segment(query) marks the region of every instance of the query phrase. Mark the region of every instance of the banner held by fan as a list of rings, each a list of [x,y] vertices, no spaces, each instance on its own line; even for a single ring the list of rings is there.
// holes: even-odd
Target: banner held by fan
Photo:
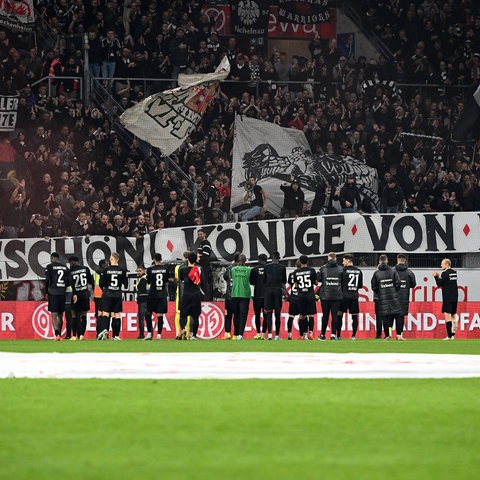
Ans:
[[[120,119],[127,129],[143,140],[160,149],[164,155],[169,155],[182,145],[184,141],[200,122],[206,109],[213,101],[219,89],[219,82],[227,77],[230,71],[230,65],[226,56],[217,68],[214,73],[204,74],[194,74],[190,75],[180,74],[178,80],[179,87],[153,95],[141,102],[128,109],[121,115]]]

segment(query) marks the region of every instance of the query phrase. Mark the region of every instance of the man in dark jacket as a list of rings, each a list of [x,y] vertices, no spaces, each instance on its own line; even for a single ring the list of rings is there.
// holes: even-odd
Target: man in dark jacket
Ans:
[[[397,213],[403,210],[404,195],[403,190],[394,177],[388,179],[386,186],[383,189],[381,196],[381,209],[382,213]]]
[[[322,318],[321,333],[317,340],[324,341],[326,332],[328,325],[329,318],[331,315],[331,340],[336,340],[337,324],[337,316],[340,309],[341,303],[343,296],[343,268],[336,262],[336,253],[329,252],[327,263],[321,267],[317,274],[317,279],[320,286],[319,292],[323,315]]]
[[[339,195],[339,199],[342,209],[342,213],[354,213],[358,212],[361,213],[361,199],[359,190],[355,183],[355,175],[349,175],[346,182],[341,189]]]
[[[416,281],[415,274],[407,267],[407,256],[401,253],[397,255],[397,264],[395,268],[400,278],[401,285],[398,294],[401,311],[399,316],[396,321],[396,326],[397,340],[406,340],[403,336],[404,320],[406,315],[408,315],[409,302],[410,298],[410,290],[416,286]]]
[[[290,185],[287,183],[282,184],[280,187],[284,194],[284,201],[282,209],[282,217],[296,217],[302,214],[304,198],[304,193],[298,181],[293,181]]]
[[[391,336],[391,328],[393,324],[393,318],[397,321],[401,314],[401,309],[399,303],[399,297],[398,293],[401,283],[400,278],[396,270],[391,268],[388,264],[388,255],[382,254],[379,258],[378,270],[374,274],[371,281],[371,286],[373,291],[377,296],[377,310],[378,314],[381,318],[384,329],[385,339],[389,340]]]

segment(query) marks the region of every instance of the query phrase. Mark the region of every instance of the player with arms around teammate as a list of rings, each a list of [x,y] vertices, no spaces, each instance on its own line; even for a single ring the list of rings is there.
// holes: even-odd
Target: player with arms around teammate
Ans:
[[[261,314],[264,313],[265,278],[265,267],[267,260],[267,254],[260,254],[258,257],[258,264],[254,267],[252,269],[250,273],[250,284],[254,286],[253,301],[253,306],[255,321],[256,334],[253,339],[260,340],[264,340],[266,331],[266,321],[263,322],[263,331],[262,329]]]
[[[79,260],[77,256],[70,256],[69,261],[71,266],[70,271],[70,279],[69,279],[72,289],[72,320],[75,325],[76,323],[76,331],[79,340],[84,340],[86,325],[87,313],[90,308],[90,296],[89,285],[93,290],[94,286],[94,280],[89,268],[79,264]]]
[[[397,340],[405,340],[403,333],[405,317],[408,315],[410,295],[410,290],[416,286],[416,278],[414,273],[407,267],[407,258],[405,254],[401,253],[397,255],[397,264],[395,268],[400,278],[401,285],[398,293],[401,310],[400,317],[397,317],[396,322],[396,326]]]
[[[119,265],[120,256],[117,252],[113,252],[110,257],[110,265],[103,270],[100,277],[100,285],[102,292],[104,316],[102,316],[102,330],[97,339],[104,340],[108,340],[109,320],[112,317],[112,336],[114,340],[121,340],[120,336],[121,324],[121,315],[123,307],[122,296],[122,286],[127,287],[128,285],[127,271]]]
[[[312,267],[308,267],[308,258],[305,254],[299,257],[300,267],[293,272],[294,285],[297,291],[298,301],[299,322],[300,336],[305,340],[313,340],[314,318],[316,314],[315,286],[318,284],[316,272]]]
[[[353,265],[354,259],[353,254],[345,253],[342,260],[343,266],[343,275],[344,277],[342,282],[343,288],[343,297],[337,319],[337,339],[340,339],[343,322],[343,314],[349,312],[352,318],[352,340],[356,340],[356,334],[358,329],[359,301],[358,291],[363,287],[363,273],[359,268]]]
[[[147,307],[145,319],[148,333],[144,340],[152,340],[153,335],[152,318],[152,313],[157,313],[157,319],[158,329],[157,339],[161,338],[163,328],[164,316],[168,310],[168,304],[167,300],[169,280],[170,276],[168,267],[162,264],[162,257],[160,253],[155,253],[153,260],[153,265],[148,267],[146,276],[147,278],[147,283],[150,287],[147,302]]]
[[[68,270],[66,266],[59,261],[59,254],[56,252],[51,252],[51,263],[47,265],[45,272],[46,288],[48,299],[48,311],[51,312],[53,328],[56,342],[62,340],[61,334],[63,325],[63,314],[65,311],[65,302],[66,290],[69,285]]]
[[[451,259],[446,258],[441,261],[441,267],[443,271],[441,275],[437,272],[432,272],[436,282],[437,286],[441,286],[442,290],[442,311],[445,315],[445,323],[447,332],[447,336],[443,340],[454,340],[458,324],[457,315],[458,295],[457,272],[451,268]]]
[[[187,256],[187,265],[180,266],[179,275],[179,281],[183,283],[184,288],[180,303],[180,316],[181,338],[187,340],[186,327],[187,319],[190,315],[191,340],[196,340],[199,324],[199,319],[202,307],[201,303],[202,297],[202,292],[201,287],[204,282],[202,269],[197,263],[197,252],[189,252]]]

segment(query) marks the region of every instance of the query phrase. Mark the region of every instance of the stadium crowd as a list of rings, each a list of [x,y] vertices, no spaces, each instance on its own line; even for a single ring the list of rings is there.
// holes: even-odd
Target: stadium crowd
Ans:
[[[0,238],[71,236],[98,234],[142,236],[152,230],[178,226],[222,222],[229,209],[234,115],[238,113],[304,131],[313,153],[349,155],[377,169],[379,180],[380,212],[480,211],[480,180],[479,135],[473,142],[451,143],[451,129],[465,108],[467,88],[452,88],[480,83],[480,6],[472,0],[455,3],[451,0],[365,2],[366,21],[393,53],[392,58],[381,55],[377,58],[357,57],[334,39],[313,37],[309,45],[310,56],[288,55],[275,48],[270,56],[252,46],[243,50],[237,37],[220,37],[214,29],[214,19],[201,12],[204,1],[133,0],[127,9],[121,0],[44,0],[37,5],[37,46],[30,35],[0,27],[0,95],[20,94],[16,132],[1,139],[2,156],[15,159],[17,176],[9,178],[14,188],[1,190]],[[78,81],[71,77],[83,74],[84,48],[88,53],[89,73],[100,80],[123,109],[153,93],[174,85],[179,73],[211,73],[226,54],[232,66],[228,81],[221,85],[221,95],[206,112],[203,121],[177,152],[171,156],[186,174],[185,179],[168,168],[166,158],[146,154],[136,139],[125,145],[111,120],[108,104],[99,103],[94,91],[90,99],[81,100]],[[288,210],[290,215],[310,214],[310,204],[297,211]],[[202,193],[194,205],[192,201],[192,184]],[[146,90],[140,78],[151,78]],[[38,80],[50,74],[50,80],[37,84]]]

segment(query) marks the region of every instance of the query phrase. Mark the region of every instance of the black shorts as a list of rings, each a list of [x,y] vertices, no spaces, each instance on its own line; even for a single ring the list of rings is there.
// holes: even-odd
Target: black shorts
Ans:
[[[196,317],[200,316],[202,307],[201,304],[201,293],[190,295],[192,294],[186,294],[184,293],[182,297],[180,307],[180,311],[181,315],[186,317],[189,316],[196,316]]]
[[[360,311],[359,308],[359,303],[358,299],[350,298],[343,298],[342,302],[341,303],[340,310],[343,314],[344,313],[348,311],[351,315],[358,315]]]
[[[65,311],[65,295],[59,295],[49,294],[48,297],[48,311],[51,312],[60,313],[64,313]]]
[[[95,297],[94,299],[95,309],[98,311],[104,311],[103,306],[104,303],[102,297]]]
[[[303,298],[299,297],[298,306],[298,310],[300,315],[305,316],[311,316],[316,314],[317,312],[316,306],[316,302],[314,298]]]
[[[457,306],[458,302],[443,302],[442,305],[442,313],[446,313],[451,314],[453,315],[457,313]]]
[[[147,299],[147,311],[151,313],[153,312],[156,313],[167,313],[168,309],[168,305],[167,298],[165,297],[152,297]]]
[[[299,314],[299,306],[298,301],[296,298],[293,302],[290,298],[288,313],[288,314],[292,316],[295,316]]]
[[[74,303],[72,300],[71,308],[73,311],[78,312],[85,312],[89,311],[90,307],[90,301],[89,297],[78,297],[76,302]]]
[[[103,311],[107,313],[121,313],[123,308],[122,298],[120,297],[102,297],[103,303]]]
[[[264,304],[264,309],[267,311],[271,311],[276,309],[278,310],[282,308],[282,291],[279,289],[269,289],[265,291]]]

